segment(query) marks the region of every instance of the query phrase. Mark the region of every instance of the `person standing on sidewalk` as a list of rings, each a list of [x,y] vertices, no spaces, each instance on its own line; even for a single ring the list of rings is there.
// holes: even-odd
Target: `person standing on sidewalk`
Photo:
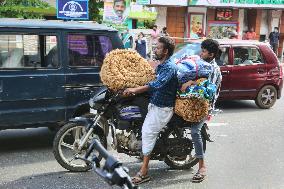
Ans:
[[[279,36],[279,29],[278,27],[274,27],[274,31],[269,34],[269,41],[271,46],[273,50],[276,55],[277,56],[278,56],[278,52]]]
[[[144,37],[145,37],[143,32],[140,32],[138,36],[138,38],[139,39],[135,40],[135,50],[144,58],[146,58],[146,41]]]
[[[244,36],[244,40],[256,40],[256,34],[254,30],[254,28],[250,28],[250,31],[247,31]]]
[[[129,88],[124,91],[124,95],[133,95],[149,91],[151,92],[150,103],[148,107],[148,112],[144,121],[142,128],[142,141],[143,163],[140,170],[132,180],[134,184],[139,184],[151,180],[148,174],[150,157],[151,153],[154,148],[158,135],[162,129],[166,126],[172,117],[174,113],[173,107],[175,106],[175,103],[178,86],[177,69],[176,65],[170,59],[174,51],[175,45],[173,40],[167,37],[159,37],[157,47],[155,51],[156,59],[160,62],[156,69],[156,74],[157,76],[155,80],[148,83],[147,85],[135,88]]]
[[[219,67],[215,61],[215,57],[216,57],[219,51],[219,45],[217,41],[210,39],[205,39],[201,44],[201,52],[200,57],[205,61],[211,64],[213,69],[212,70],[212,74],[211,72],[208,79],[211,83],[215,84],[218,90],[216,94],[215,94],[211,103],[211,109],[214,110],[215,108],[215,103],[218,97],[222,78],[221,72]],[[195,157],[199,159],[199,167],[197,173],[193,176],[192,181],[193,182],[202,182],[204,179],[206,175],[206,167],[204,159],[204,154],[203,143],[201,134],[201,130],[205,122],[206,118],[201,121],[196,123],[191,124],[191,134],[194,146],[195,152],[196,153]],[[185,89],[193,83],[188,82],[184,84],[181,87]]]
[[[151,32],[152,44],[155,45],[158,43],[158,39],[160,34],[159,30],[157,29],[157,25],[154,25]]]
[[[152,58],[155,52],[156,46],[157,48],[158,38],[160,37],[160,33],[158,29],[157,30],[157,25],[154,25],[151,32],[151,46],[152,44],[151,51],[151,55],[150,57]]]
[[[161,36],[169,37],[169,33],[167,31],[167,27],[163,27],[160,33],[160,37]]]

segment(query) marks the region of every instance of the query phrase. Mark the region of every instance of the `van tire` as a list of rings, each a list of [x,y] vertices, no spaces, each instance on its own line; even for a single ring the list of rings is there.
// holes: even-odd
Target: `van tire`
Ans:
[[[261,89],[258,94],[255,100],[256,105],[260,108],[263,109],[268,109],[272,107],[275,103],[277,99],[277,91],[275,87],[271,85],[267,85],[262,88]]]

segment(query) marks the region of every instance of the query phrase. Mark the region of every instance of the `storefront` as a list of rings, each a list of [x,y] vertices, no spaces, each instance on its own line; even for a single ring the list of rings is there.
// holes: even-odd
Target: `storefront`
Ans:
[[[280,39],[279,50],[279,54],[282,54],[282,50],[284,38],[284,23],[284,13],[282,13],[284,9],[284,3],[280,0],[262,0],[264,1],[256,0],[182,0],[178,1],[174,0],[169,0],[165,1],[161,0],[144,0],[144,3],[148,5],[157,7],[158,13],[157,25],[161,27],[166,24],[166,25],[171,36],[178,38],[199,38],[204,36],[214,38],[225,39],[230,37],[229,33],[235,33],[239,39],[242,39],[246,31],[253,29],[256,34],[255,40],[266,41],[270,33],[272,32],[274,27],[279,27],[281,36]]]
[[[170,35],[171,36],[175,38],[176,43],[183,42],[186,35],[185,30],[186,32],[186,26],[185,22],[187,13],[188,0],[151,0],[139,0],[136,2],[141,2],[143,1],[143,4],[151,7],[155,7],[158,13],[156,21],[156,25],[157,25],[159,30],[166,26],[167,30]]]
[[[265,40],[274,27],[279,27],[281,22],[281,16],[282,12],[281,9],[284,9],[284,4],[280,1],[274,1],[270,0],[264,1],[251,0],[247,1],[246,0],[242,1],[214,0],[209,1],[201,0],[193,0],[189,1],[188,16],[188,25],[187,25],[189,37],[196,37],[198,33],[196,33],[197,29],[202,26],[202,30],[207,37],[218,38],[229,38],[228,33],[237,33],[240,39],[246,31],[253,29],[256,33],[256,39]],[[204,23],[198,25],[196,22],[191,23],[195,16],[199,17],[199,21],[205,14],[206,18],[202,20]],[[198,8],[199,12],[195,9]]]

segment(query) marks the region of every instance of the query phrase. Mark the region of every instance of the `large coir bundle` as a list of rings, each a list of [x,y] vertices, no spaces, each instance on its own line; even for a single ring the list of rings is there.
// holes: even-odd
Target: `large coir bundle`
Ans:
[[[208,114],[209,108],[209,104],[208,100],[204,98],[200,98],[193,96],[189,96],[185,98],[183,98],[177,97],[175,107],[175,113],[180,116],[186,121],[191,122],[198,122],[205,118]],[[198,85],[207,79],[201,78],[197,80]]]
[[[153,69],[147,61],[139,55],[136,51],[130,50],[122,50],[118,49],[114,50],[107,54],[102,66],[100,74],[101,79],[104,85],[108,86],[111,90],[118,90],[130,87],[135,87],[142,86],[151,81],[155,79],[155,73]]]
[[[205,118],[208,114],[209,108],[209,104],[207,100],[205,99],[198,98],[194,97],[189,97],[191,98],[177,98],[176,100],[175,109],[175,113],[180,116],[186,121],[191,122],[198,122]]]

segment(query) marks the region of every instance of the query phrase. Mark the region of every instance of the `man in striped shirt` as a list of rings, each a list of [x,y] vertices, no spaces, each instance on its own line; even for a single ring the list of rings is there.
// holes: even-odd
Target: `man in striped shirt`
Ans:
[[[204,60],[212,65],[212,72],[209,76],[208,80],[212,83],[216,85],[217,89],[217,91],[213,98],[211,105],[211,109],[214,110],[215,106],[215,103],[218,97],[222,78],[221,72],[219,67],[215,61],[215,58],[219,50],[219,45],[217,41],[210,39],[205,39],[201,44],[201,52],[200,57]],[[199,168],[196,174],[192,177],[192,182],[199,182],[203,181],[206,175],[206,168],[204,160],[204,154],[203,143],[201,133],[202,126],[203,126],[206,119],[203,120],[197,123],[193,123],[191,129],[191,134],[194,145],[196,155],[195,155],[199,160]]]

